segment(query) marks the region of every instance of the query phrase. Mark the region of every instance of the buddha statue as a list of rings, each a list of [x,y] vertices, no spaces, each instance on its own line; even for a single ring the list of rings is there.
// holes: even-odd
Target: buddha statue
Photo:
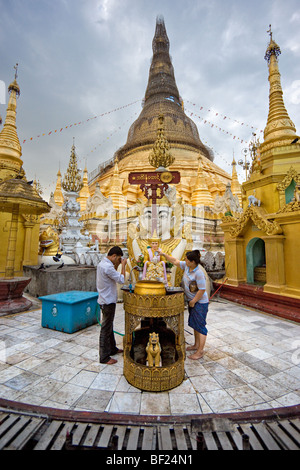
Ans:
[[[178,259],[184,260],[186,251],[192,249],[192,237],[190,232],[191,228],[189,223],[183,225],[183,209],[181,200],[176,200],[176,192],[174,187],[172,191],[168,192],[163,198],[157,201],[157,235],[159,246],[163,252],[171,255]],[[129,254],[129,262],[132,267],[136,264],[140,256],[143,255],[145,260],[149,257],[148,247],[152,239],[152,205],[149,201],[147,204],[142,203],[139,208],[139,215],[138,220],[129,224],[128,231],[127,245]],[[179,286],[182,278],[182,270],[173,266],[170,274],[166,275],[169,279],[167,283],[171,286]]]
[[[144,264],[142,280],[162,280],[166,285],[168,282],[166,270],[166,264],[162,257],[160,253],[162,251],[160,247],[159,248],[160,240],[157,236],[156,230],[154,230],[152,238],[148,240],[151,244],[147,246],[147,250],[144,259]]]

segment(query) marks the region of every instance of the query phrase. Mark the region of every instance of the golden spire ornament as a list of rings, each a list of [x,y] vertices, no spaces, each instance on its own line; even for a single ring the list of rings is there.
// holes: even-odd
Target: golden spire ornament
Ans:
[[[62,184],[62,188],[67,192],[78,192],[82,189],[83,185],[83,182],[80,173],[80,171],[77,166],[77,161],[74,142],[72,147],[70,159],[68,168],[63,180]]]
[[[159,123],[157,131],[157,138],[154,144],[153,149],[149,156],[149,161],[150,165],[156,168],[160,168],[164,169],[172,165],[175,159],[169,152],[170,147],[168,142],[164,134],[164,115],[160,114],[158,119]]]
[[[17,70],[18,64],[15,65],[15,78],[8,88],[10,95],[7,108],[7,112],[3,128],[0,133],[0,181],[16,177],[20,172],[23,162],[21,159],[22,154],[22,150],[17,132],[16,120],[17,108],[17,99],[20,94],[20,88],[17,82]]]
[[[275,147],[286,145],[290,144],[292,140],[296,137],[296,129],[294,124],[291,120],[285,107],[281,82],[281,77],[278,65],[278,58],[281,53],[280,48],[273,38],[273,34],[271,28],[267,31],[270,36],[270,41],[264,57],[268,64],[269,70],[269,81],[270,85],[269,96],[269,111],[267,123],[264,132],[264,144],[262,145],[263,151],[266,143],[270,143]]]

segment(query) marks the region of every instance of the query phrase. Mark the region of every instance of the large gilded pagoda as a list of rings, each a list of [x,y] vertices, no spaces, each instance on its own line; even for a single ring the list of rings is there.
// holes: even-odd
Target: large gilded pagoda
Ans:
[[[185,207],[185,218],[189,218],[193,225],[199,229],[195,237],[203,244],[205,239],[222,238],[222,232],[218,233],[218,226],[216,222],[218,215],[213,210],[215,196],[224,196],[227,184],[231,182],[231,176],[213,162],[213,153],[201,140],[195,123],[185,114],[183,103],[176,84],[174,70],[169,52],[170,45],[163,18],[158,17],[156,23],[156,27],[152,45],[153,55],[149,73],[149,77],[141,112],[136,120],[130,127],[126,143],[115,153],[114,162],[91,172],[89,176],[89,189],[91,202],[94,194],[99,193],[99,186],[104,199],[112,201],[115,211],[124,211],[113,219],[110,215],[109,225],[98,217],[99,213],[85,211],[84,217],[88,228],[92,233],[102,225],[108,231],[116,234],[115,241],[124,240],[127,235],[122,235],[127,226],[119,221],[125,217],[132,218],[137,214],[136,206],[140,200],[145,201],[144,195],[140,187],[129,184],[128,177],[132,171],[152,171],[149,161],[149,156],[158,137],[158,133],[161,125],[160,116],[163,116],[163,131],[175,161],[169,167],[169,171],[179,171],[181,176],[180,182],[176,187],[177,197]],[[102,233],[100,239],[104,237],[106,233]],[[128,213],[124,213],[127,207]]]
[[[143,108],[138,118],[131,126],[129,130],[126,144],[116,152],[118,163],[119,177],[122,184],[123,195],[127,197],[128,206],[135,204],[138,197],[142,197],[142,192],[137,191],[128,185],[128,174],[132,171],[137,171],[141,170],[150,171],[151,167],[148,160],[149,154],[157,137],[157,130],[159,126],[159,115],[164,115],[164,132],[175,160],[169,169],[181,172],[181,182],[177,189],[177,193],[182,199],[184,203],[190,203],[194,193],[197,189],[197,174],[199,157],[202,161],[202,165],[207,187],[213,198],[218,193],[223,195],[227,183],[231,180],[230,175],[213,163],[213,152],[201,142],[197,128],[194,122],[185,114],[183,104],[175,80],[174,71],[169,52],[170,45],[163,18],[158,17],[152,45],[153,55],[149,73],[148,83],[143,102]],[[107,198],[114,193],[110,183],[114,175],[114,166],[106,167],[90,181],[90,192],[93,193],[97,182],[99,183],[102,191]],[[197,204],[197,198],[193,199],[193,205]],[[207,206],[211,205],[211,197],[207,202]]]

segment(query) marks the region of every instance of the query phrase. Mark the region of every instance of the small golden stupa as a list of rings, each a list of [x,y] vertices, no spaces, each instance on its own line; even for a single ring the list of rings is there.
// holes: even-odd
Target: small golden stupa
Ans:
[[[227,282],[221,290],[222,295],[237,299],[241,295],[246,299],[249,286],[254,286],[256,290],[252,300],[255,305],[291,319],[300,320],[300,241],[299,237],[300,229],[300,141],[294,125],[289,116],[284,103],[278,63],[278,58],[281,52],[279,47],[273,39],[270,27],[270,39],[265,56],[268,64],[270,89],[269,94],[269,110],[267,122],[264,132],[264,141],[255,147],[249,179],[242,186],[245,195],[243,213],[238,217],[224,217],[222,225],[225,235],[225,262]],[[239,287],[233,292],[230,287]],[[251,303],[250,296],[247,301]]]
[[[0,313],[14,313],[28,308],[28,301],[22,297],[23,291],[31,278],[23,278],[23,265],[36,265],[38,261],[39,235],[39,217],[42,213],[49,212],[50,206],[39,195],[32,181],[28,182],[22,167],[23,163],[21,159],[22,151],[17,133],[16,118],[17,98],[20,94],[20,89],[17,80],[17,67],[14,81],[7,87],[10,94],[5,122],[0,135],[0,230],[1,234],[0,259]]]
[[[85,167],[84,172],[82,180],[83,185],[80,191],[79,192],[79,196],[76,200],[80,203],[80,207],[82,212],[86,210],[86,205],[87,201],[90,196],[90,194],[88,184],[88,172],[86,166]]]
[[[57,174],[57,180],[56,187],[54,193],[54,200],[57,205],[61,207],[63,207],[62,206],[64,202],[64,198],[62,190],[62,185],[61,181],[62,177],[60,170],[60,168]]]

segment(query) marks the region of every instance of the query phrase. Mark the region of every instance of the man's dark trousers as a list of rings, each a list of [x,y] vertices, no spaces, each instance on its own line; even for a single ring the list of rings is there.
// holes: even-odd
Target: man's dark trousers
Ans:
[[[106,363],[109,361],[110,357],[118,352],[118,348],[116,347],[116,343],[113,330],[113,323],[115,315],[116,306],[115,302],[107,305],[104,304],[100,306],[102,312],[101,319],[101,328],[99,341],[100,363]]]

